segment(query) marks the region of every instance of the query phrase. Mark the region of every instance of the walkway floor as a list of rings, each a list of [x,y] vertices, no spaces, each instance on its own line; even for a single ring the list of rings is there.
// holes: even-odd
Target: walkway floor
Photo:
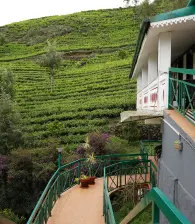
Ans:
[[[175,110],[167,110],[166,112],[184,131],[185,132],[195,141],[195,126],[183,116]]]
[[[99,179],[96,179],[96,184],[94,185],[90,185],[88,189],[87,187],[86,189],[81,188],[77,185],[65,192],[61,195],[60,199],[58,199],[52,210],[52,215],[49,219],[47,223],[48,224],[100,224],[104,224],[103,209],[103,178]]]

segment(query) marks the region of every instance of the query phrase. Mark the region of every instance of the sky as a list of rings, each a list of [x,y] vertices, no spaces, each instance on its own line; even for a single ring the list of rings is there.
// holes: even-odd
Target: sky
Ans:
[[[100,9],[112,8],[116,8],[125,6],[124,0],[5,0],[1,2],[0,9],[0,26],[5,25],[11,23],[29,19],[55,15],[62,15],[69,14],[75,12],[91,10]]]

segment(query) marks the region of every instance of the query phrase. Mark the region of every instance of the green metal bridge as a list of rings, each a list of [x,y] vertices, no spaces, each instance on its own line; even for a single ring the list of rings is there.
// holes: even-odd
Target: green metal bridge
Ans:
[[[94,210],[98,209],[98,201],[100,201],[102,206],[101,210],[98,214],[102,221],[97,222],[90,220],[88,215],[78,222],[87,224],[85,223],[99,224],[103,223],[110,224],[117,224],[111,202],[110,197],[110,193],[125,186],[130,183],[143,184],[147,184],[149,187],[149,192],[146,194],[120,223],[121,224],[126,224],[130,223],[138,217],[152,203],[152,219],[150,223],[160,223],[160,212],[162,212],[170,223],[177,224],[186,224],[190,223],[171,202],[161,190],[157,186],[157,169],[152,160],[148,160],[148,151],[141,146],[141,154],[129,154],[119,155],[121,154],[98,156],[98,163],[93,166],[93,174],[95,174],[97,178],[99,196],[95,195],[95,190],[93,193],[93,186],[88,193],[88,189],[80,190],[78,195],[84,194],[84,198],[88,197],[89,193],[93,198]],[[85,159],[81,159],[64,165],[58,168],[49,181],[34,209],[27,223],[28,224],[51,224],[60,224],[59,220],[48,221],[55,217],[51,217],[52,213],[56,206],[62,206],[58,201],[62,200],[63,194],[70,191],[74,195],[74,190],[79,188],[74,182],[75,178],[79,178],[82,172],[87,172],[85,164]],[[74,223],[79,223],[73,220],[72,222],[68,221],[68,217],[65,216],[61,222],[65,224]],[[82,209],[89,209],[90,206],[87,207],[87,203],[83,203],[77,200],[76,204],[82,203]],[[73,212],[77,214],[79,211],[74,211],[68,212],[69,216],[73,215]],[[58,217],[62,211],[58,209]],[[86,211],[86,215],[90,212]]]

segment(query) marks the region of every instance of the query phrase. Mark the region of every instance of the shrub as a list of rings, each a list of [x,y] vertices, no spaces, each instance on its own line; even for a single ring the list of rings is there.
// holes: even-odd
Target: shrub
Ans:
[[[10,209],[3,209],[5,210],[0,210],[0,216],[1,216],[12,221],[16,223],[17,224],[24,224],[26,220],[25,219],[22,215],[22,217],[20,217],[12,212]],[[0,218],[0,224],[1,222],[1,217]]]
[[[95,154],[96,155],[106,154],[104,153],[106,152],[105,149],[106,143],[108,142],[109,136],[108,134],[99,132],[93,132],[88,135],[89,143],[90,146],[92,150]]]
[[[118,56],[120,59],[124,59],[127,58],[127,54],[126,51],[122,50],[120,50],[118,54]]]
[[[18,157],[14,156],[15,157],[11,157],[11,161],[9,165],[8,176],[8,190],[7,199],[9,202],[10,206],[9,206],[12,210],[18,214],[24,215],[22,214],[28,215],[32,209],[32,205],[33,185],[33,164],[31,158],[27,156],[19,156],[18,154]]]
[[[0,46],[1,46],[5,43],[5,39],[4,35],[0,34]]]
[[[83,145],[82,145],[78,146],[78,148],[76,149],[76,153],[81,156],[84,156],[86,152],[86,150]]]

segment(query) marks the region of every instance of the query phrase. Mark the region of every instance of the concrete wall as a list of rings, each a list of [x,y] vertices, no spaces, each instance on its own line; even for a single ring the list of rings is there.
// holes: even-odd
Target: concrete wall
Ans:
[[[162,125],[163,137],[163,147],[162,154],[161,158],[159,162],[159,174],[158,183],[159,187],[185,216],[188,218],[191,223],[195,223],[195,142],[188,136],[183,131],[171,118],[167,116],[165,111],[164,117],[164,121]],[[174,141],[179,140],[183,143],[183,150],[179,151],[174,148]],[[162,215],[161,217],[161,223],[167,223]]]

